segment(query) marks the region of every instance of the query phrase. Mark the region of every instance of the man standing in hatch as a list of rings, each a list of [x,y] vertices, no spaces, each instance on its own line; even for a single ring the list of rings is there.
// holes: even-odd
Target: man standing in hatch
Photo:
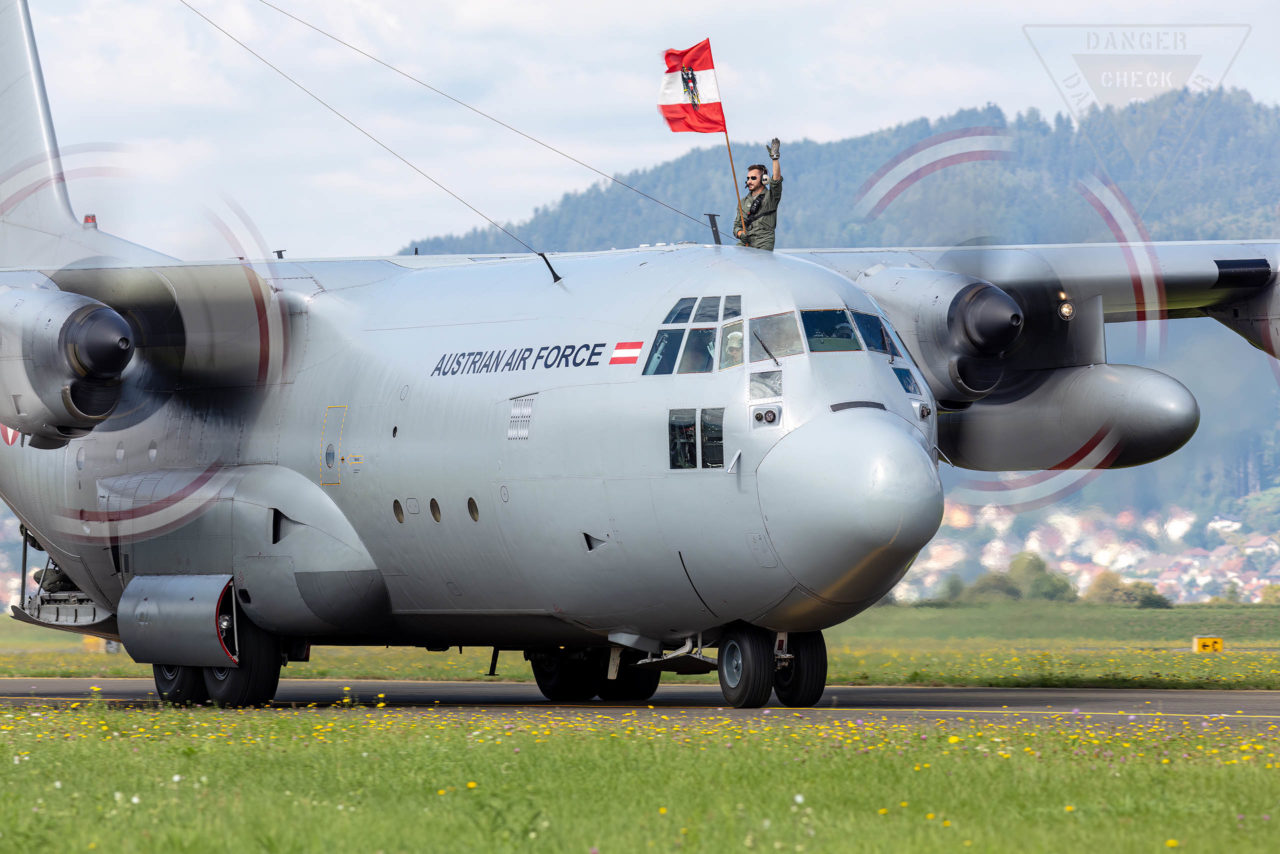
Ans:
[[[773,251],[778,207],[782,192],[782,179],[779,162],[780,142],[778,138],[773,138],[767,147],[772,163],[772,179],[766,183],[765,178],[766,166],[760,164],[749,166],[745,185],[749,193],[742,206],[746,209],[745,223],[741,207],[734,223],[734,234],[740,245],[766,250]]]

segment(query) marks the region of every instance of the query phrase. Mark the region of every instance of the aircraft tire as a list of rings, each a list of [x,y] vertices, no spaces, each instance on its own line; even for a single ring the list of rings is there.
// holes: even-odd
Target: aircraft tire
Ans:
[[[790,633],[788,637],[788,651],[794,656],[789,665],[776,671],[774,678],[774,689],[779,701],[784,705],[795,708],[806,708],[814,706],[821,698],[825,689],[828,666],[826,645],[822,632]]]
[[[203,668],[189,666],[153,664],[153,673],[157,694],[163,701],[178,705],[200,704],[208,701],[209,695],[204,681]]]
[[[254,624],[241,614],[237,625],[240,659],[238,668],[204,668],[204,682],[210,698],[220,707],[237,707],[265,705],[271,701],[278,687],[281,665],[281,652],[278,639]]]
[[[774,687],[775,658],[773,652],[773,633],[747,624],[736,624],[728,628],[719,643],[718,670],[721,689],[727,703],[737,708],[758,708],[768,702]]]
[[[605,680],[607,660],[590,652],[584,655],[576,655],[561,653],[542,653],[531,655],[530,660],[536,683],[546,699],[556,702],[580,702],[590,700],[596,696]]]
[[[628,650],[623,652],[621,665],[616,679],[612,680],[604,679],[598,693],[601,700],[612,702],[644,702],[651,698],[658,688],[661,677],[661,671],[634,667],[633,663],[641,657],[638,652]]]

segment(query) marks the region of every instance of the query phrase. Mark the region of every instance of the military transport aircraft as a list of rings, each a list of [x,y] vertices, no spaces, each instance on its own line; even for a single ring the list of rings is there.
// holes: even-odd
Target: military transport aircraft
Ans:
[[[47,552],[47,565],[12,616],[33,624],[121,640],[134,660],[153,664],[158,693],[172,701],[259,705],[272,699],[282,666],[318,644],[476,645],[525,652],[542,693],[554,700],[645,701],[665,671],[718,673],[726,700],[735,706],[812,705],[823,695],[827,665],[822,631],[866,609],[892,588],[940,525],[943,494],[937,462],[984,470],[1140,465],[1177,449],[1198,426],[1197,402],[1179,382],[1147,368],[1106,364],[1104,322],[1212,315],[1270,354],[1276,352],[1275,242],[994,247],[947,250],[817,250],[778,254],[737,247],[684,245],[556,256],[557,282],[539,257],[406,257],[366,260],[182,263],[77,222],[70,209],[25,0],[0,0],[0,495],[22,522],[27,546]],[[1163,272],[1163,297],[1154,304],[1134,271],[1135,252]]]

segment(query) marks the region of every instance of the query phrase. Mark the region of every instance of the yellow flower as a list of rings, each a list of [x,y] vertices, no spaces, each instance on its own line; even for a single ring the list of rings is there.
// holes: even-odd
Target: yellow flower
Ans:
[[[953,744],[958,743],[962,739],[958,736],[953,735],[948,738],[948,743]]]
[[[886,808],[880,808],[877,812],[881,815],[885,815],[890,811]]]
[[[668,812],[667,811],[666,807],[660,807],[658,811],[660,815],[664,815]]]
[[[474,781],[469,781],[466,785],[468,789],[472,789],[476,788],[478,784]]]
[[[1179,846],[1178,840],[1174,839],[1170,839],[1166,840],[1166,847],[1175,848]]]
[[[1075,810],[1074,806],[1070,805],[1066,805],[1063,809],[1067,812],[1072,812]]]

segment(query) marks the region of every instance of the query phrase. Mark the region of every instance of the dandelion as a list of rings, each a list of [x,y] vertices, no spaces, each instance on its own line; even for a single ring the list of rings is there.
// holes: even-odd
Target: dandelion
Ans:
[[[1167,839],[1165,843],[1166,847],[1175,848],[1179,846],[1178,840],[1174,839]]]
[[[1075,807],[1072,805],[1067,805],[1064,807],[1064,811],[1069,813],[1074,811]]]
[[[663,807],[659,807],[658,812],[660,815],[664,815],[667,813],[667,809],[664,805]]]
[[[883,815],[887,815],[889,811],[887,808],[881,808],[878,810],[878,814]]]
[[[475,789],[478,784],[474,781],[470,781],[465,785],[469,789]]]

